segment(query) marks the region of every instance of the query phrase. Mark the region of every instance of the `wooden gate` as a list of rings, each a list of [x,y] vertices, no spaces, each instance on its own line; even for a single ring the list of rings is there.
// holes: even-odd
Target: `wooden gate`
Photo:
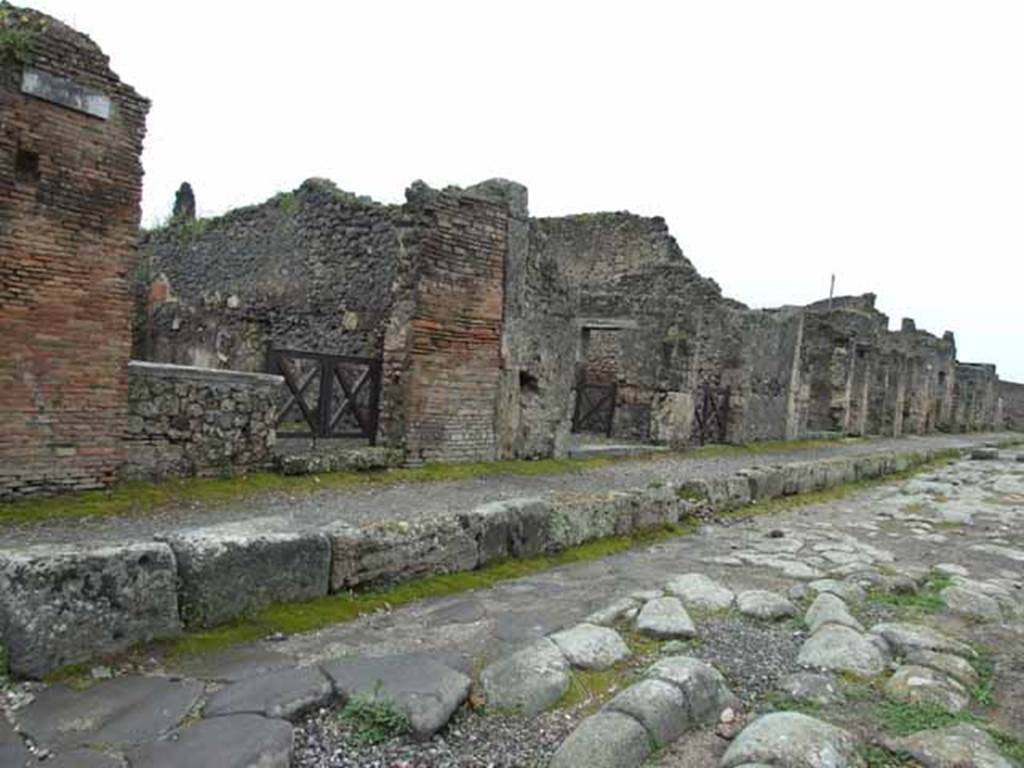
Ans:
[[[277,414],[278,435],[284,437],[348,438],[363,438],[375,445],[378,420],[381,373],[381,360],[368,358],[325,354],[307,351],[272,349],[269,355],[269,371],[284,377],[287,391]]]
[[[609,384],[590,383],[579,381],[576,388],[576,399],[572,427],[572,432],[587,432],[600,433],[610,436],[612,432],[614,415],[617,393],[617,384],[613,382]]]
[[[714,387],[706,382],[698,386],[695,396],[693,431],[701,446],[710,441],[721,443],[726,442],[727,432],[727,423],[729,403],[729,389],[725,387]]]

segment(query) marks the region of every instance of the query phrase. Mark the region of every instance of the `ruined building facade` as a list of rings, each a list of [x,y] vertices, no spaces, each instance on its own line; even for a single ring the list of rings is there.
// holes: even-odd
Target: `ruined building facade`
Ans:
[[[306,429],[319,436],[352,435],[401,451],[410,461],[463,461],[564,456],[573,430],[680,447],[703,442],[797,438],[823,433],[893,435],[1024,426],[1024,386],[999,381],[994,366],[958,363],[952,333],[937,338],[906,321],[893,333],[871,296],[845,297],[804,307],[753,310],[725,296],[685,258],[663,220],[617,212],[531,219],[524,186],[501,180],[439,191],[415,182],[401,205],[384,205],[347,193],[323,179],[214,219],[197,219],[193,189],[183,185],[168,226],[139,234],[141,151],[148,103],[111,71],[106,57],[91,40],[50,17],[0,4],[0,322],[0,498],[105,486],[119,476],[208,473],[269,466],[276,436]]]
[[[409,189],[405,205],[385,206],[340,190],[325,180],[310,180],[292,192],[209,221],[183,219],[143,236],[140,259],[147,279],[140,287],[136,356],[180,364],[267,370],[269,351],[277,347],[381,359],[378,439],[406,451],[412,460],[479,460],[563,455],[572,429],[604,432],[616,438],[681,446],[702,442],[800,438],[818,434],[893,435],[994,428],[1019,417],[1017,389],[999,381],[993,367],[957,363],[953,333],[935,337],[906,318],[894,333],[871,295],[838,298],[802,307],[754,310],[726,297],[686,259],[662,219],[610,212],[540,219],[528,217],[526,188],[496,179],[465,189],[433,190],[418,182]]]

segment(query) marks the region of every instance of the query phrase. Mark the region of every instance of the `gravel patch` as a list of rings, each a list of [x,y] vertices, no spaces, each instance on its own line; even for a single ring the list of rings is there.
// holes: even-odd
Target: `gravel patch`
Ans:
[[[796,661],[801,646],[807,635],[795,622],[768,624],[731,616],[705,618],[699,622],[701,643],[692,651],[692,655],[711,664],[725,677],[733,692],[748,710],[768,692],[775,689],[780,678],[799,670]]]
[[[463,710],[455,715],[445,730],[424,743],[402,738],[371,746],[358,745],[353,739],[351,731],[338,717],[335,710],[323,710],[296,725],[293,767],[298,768],[456,768],[543,768],[561,743],[583,717],[579,712],[550,712],[533,718],[492,715],[486,717],[471,711]]]

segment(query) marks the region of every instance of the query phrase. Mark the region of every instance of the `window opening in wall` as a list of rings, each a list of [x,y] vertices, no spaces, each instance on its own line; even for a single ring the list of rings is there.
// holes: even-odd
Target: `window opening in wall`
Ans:
[[[18,149],[16,154],[15,165],[15,177],[18,182],[29,183],[33,183],[38,181],[40,177],[40,159],[38,153],[23,149]]]

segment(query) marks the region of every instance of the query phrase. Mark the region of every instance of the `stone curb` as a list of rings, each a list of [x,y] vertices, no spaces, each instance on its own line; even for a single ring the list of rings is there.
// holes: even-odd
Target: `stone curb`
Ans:
[[[932,459],[943,451],[928,448],[748,468],[723,476],[628,491],[509,499],[423,521],[374,523],[360,528],[339,525],[305,533],[244,532],[244,527],[227,534],[222,527],[176,532],[160,537],[166,544],[137,542],[99,547],[61,547],[0,550],[0,636],[8,649],[11,670],[19,676],[38,677],[60,667],[178,632],[182,618],[187,627],[207,627],[230,621],[272,603],[305,600],[348,589],[387,585],[422,577],[474,569],[501,558],[553,553],[594,540],[675,524],[694,512],[696,496],[714,511],[728,511],[754,503],[897,473]],[[100,616],[105,629],[85,632],[74,628],[94,625]],[[143,562],[140,548],[154,551]],[[144,567],[155,559],[160,568]]]

